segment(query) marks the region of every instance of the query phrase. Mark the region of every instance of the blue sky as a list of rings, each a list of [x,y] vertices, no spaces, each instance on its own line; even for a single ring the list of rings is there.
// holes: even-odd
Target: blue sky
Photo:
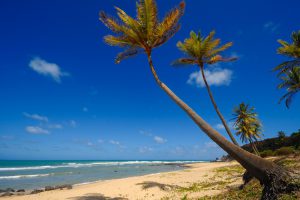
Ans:
[[[104,44],[102,37],[110,32],[98,21],[98,11],[103,10],[113,15],[115,4],[135,17],[135,1],[131,0],[118,1],[114,0],[109,1],[93,0],[86,1],[30,0],[1,0],[0,5],[0,67],[1,71],[0,76],[0,159],[212,159],[224,153],[181,111],[155,83],[147,64],[145,54],[124,61],[118,65],[114,65],[114,58],[121,49],[110,47]],[[292,31],[299,29],[298,10],[300,4],[299,0],[281,1],[244,1],[232,0],[226,1],[186,0],[186,11],[181,21],[182,28],[168,43],[153,52],[154,63],[161,79],[215,128],[225,135],[211,104],[206,91],[203,87],[196,67],[174,69],[170,66],[171,62],[182,55],[176,47],[176,42],[188,37],[190,30],[201,30],[205,35],[214,29],[223,42],[233,41],[235,45],[223,54],[229,56],[234,55],[239,57],[238,61],[228,64],[222,64],[208,69],[207,73],[216,101],[227,120],[232,119],[232,108],[243,101],[255,106],[264,127],[264,137],[274,137],[280,129],[290,134],[299,128],[300,114],[300,98],[296,97],[290,109],[286,109],[283,104],[279,105],[277,100],[285,93],[276,89],[277,79],[271,69],[287,58],[276,54],[277,42],[279,38],[288,40]],[[161,17],[180,1],[157,0]]]

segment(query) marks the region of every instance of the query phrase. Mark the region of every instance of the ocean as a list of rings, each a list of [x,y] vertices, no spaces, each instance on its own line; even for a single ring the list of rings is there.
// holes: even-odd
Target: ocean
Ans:
[[[180,170],[184,167],[181,164],[197,162],[206,162],[204,161],[121,161],[77,160],[62,160],[40,161],[36,160],[32,161],[26,160],[22,161],[6,160],[0,160],[0,189],[4,189],[8,188],[29,190],[43,188],[46,186],[54,186],[66,184],[84,184],[96,181],[120,178],[164,172]]]

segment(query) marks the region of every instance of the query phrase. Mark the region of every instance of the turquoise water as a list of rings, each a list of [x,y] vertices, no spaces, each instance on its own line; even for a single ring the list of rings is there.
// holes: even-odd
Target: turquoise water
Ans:
[[[141,175],[178,170],[184,168],[179,164],[197,162],[205,162],[203,161],[116,161],[82,160],[32,161],[8,161],[0,160],[0,189],[8,188],[8,187],[16,189],[33,189],[42,188],[46,186],[54,186],[64,184],[78,184],[91,182],[95,181],[127,177]]]

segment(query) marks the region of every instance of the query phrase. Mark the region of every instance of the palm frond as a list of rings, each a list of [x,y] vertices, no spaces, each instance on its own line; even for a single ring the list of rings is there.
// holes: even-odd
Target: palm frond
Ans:
[[[121,47],[134,46],[134,42],[133,44],[132,42],[128,40],[128,38],[121,36],[116,36],[108,35],[104,37],[104,39],[105,43],[111,46],[117,46]]]
[[[213,49],[210,53],[209,51],[210,56],[213,55],[218,54],[223,51],[224,51],[233,45],[233,44],[234,43],[230,42],[225,44],[220,47]]]
[[[288,70],[295,67],[299,66],[300,68],[300,59],[296,59],[294,60],[286,61],[280,64],[273,69],[273,71],[279,71],[277,76],[279,76],[284,73]]]
[[[130,57],[137,55],[139,53],[139,49],[137,48],[130,48],[126,50],[125,51],[118,54],[115,60],[115,63],[118,64],[123,60]]]
[[[217,55],[212,57],[207,61],[205,61],[209,64],[214,64],[220,62],[229,62],[237,60],[237,57],[233,57],[225,58],[220,55]]]
[[[114,18],[107,15],[106,14],[105,12],[101,11],[99,14],[99,20],[103,22],[104,26],[105,25],[111,30],[116,33],[125,33],[124,27],[115,19]]]
[[[185,66],[190,65],[197,64],[197,60],[190,58],[180,58],[178,59],[174,61],[173,61],[171,65],[175,67]]]
[[[165,35],[170,35],[165,33],[168,32],[168,31],[174,29],[174,27],[176,27],[180,18],[181,18],[184,12],[185,7],[185,3],[183,0],[179,5],[179,6],[171,10],[164,18],[162,22],[158,24],[157,29],[157,33],[156,33],[158,37],[161,37]]]

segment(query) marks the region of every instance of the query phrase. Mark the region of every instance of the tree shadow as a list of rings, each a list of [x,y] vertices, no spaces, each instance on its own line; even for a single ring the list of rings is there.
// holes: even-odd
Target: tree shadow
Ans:
[[[73,197],[68,199],[73,200],[128,200],[127,198],[119,197],[109,197],[102,195],[104,194],[96,193],[90,193],[92,194],[86,194],[85,196]]]
[[[179,189],[180,187],[181,186],[173,185],[165,184],[151,181],[147,181],[142,183],[138,183],[135,185],[142,185],[142,189],[147,189],[157,187],[161,190],[166,191],[168,191],[174,189]]]

